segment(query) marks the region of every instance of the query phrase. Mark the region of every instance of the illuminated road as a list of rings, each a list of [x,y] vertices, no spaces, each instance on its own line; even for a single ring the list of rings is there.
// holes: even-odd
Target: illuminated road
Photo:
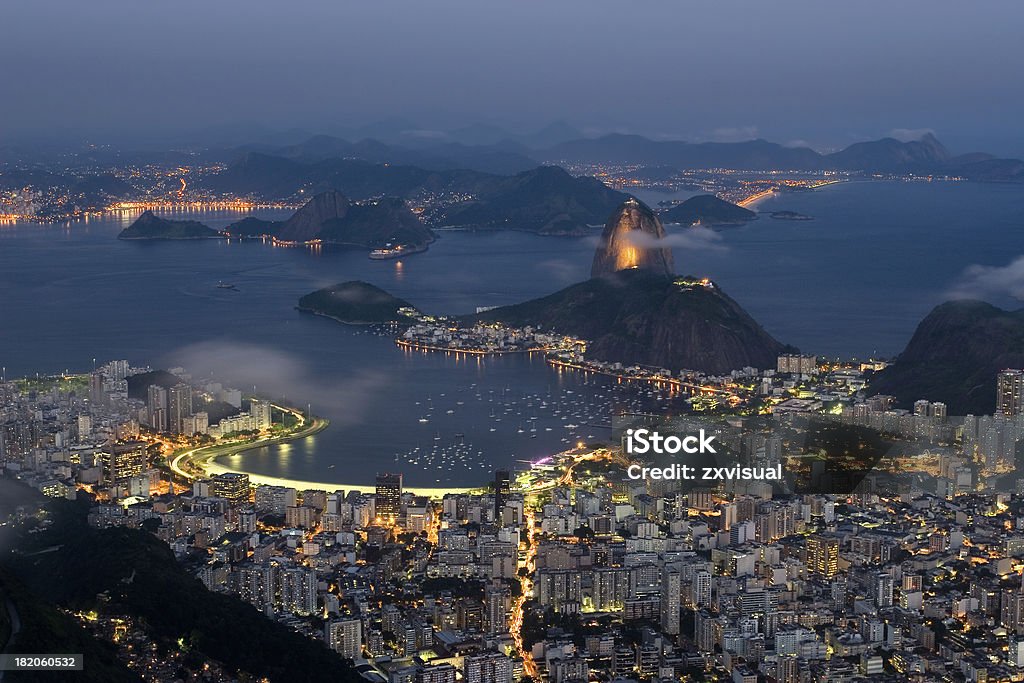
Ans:
[[[224,456],[236,454],[270,445],[306,438],[320,432],[330,424],[326,418],[313,417],[311,421],[298,410],[276,404],[272,407],[292,415],[298,421],[294,431],[284,435],[271,436],[266,438],[229,444],[222,444],[191,449],[175,456],[167,463],[172,472],[189,480],[207,476],[207,467],[214,459]]]
[[[514,642],[524,661],[524,674],[538,681],[538,669],[531,652],[525,650],[522,638],[522,630],[525,603],[532,594],[533,586],[532,577],[535,567],[536,552],[535,531],[535,515],[529,495],[524,504],[524,513],[527,532],[528,546],[525,557],[518,565],[519,569],[526,569],[526,576],[519,576],[521,591],[513,606],[511,624],[511,630]]]
[[[536,519],[535,512],[539,504],[538,495],[555,487],[574,486],[574,469],[581,463],[605,460],[616,460],[615,452],[604,448],[588,451],[581,447],[575,451],[569,451],[558,454],[555,458],[568,457],[572,460],[566,464],[561,472],[553,471],[550,476],[546,476],[535,481],[524,491],[524,512],[527,535],[527,543],[526,554],[518,564],[518,571],[527,570],[519,578],[521,590],[520,595],[513,604],[510,628],[515,645],[523,659],[524,665],[524,674],[531,677],[535,680],[539,680],[538,667],[530,652],[525,649],[522,637],[522,628],[526,603],[533,593],[533,575],[536,568],[537,541],[536,536]]]
[[[745,207],[752,205],[766,198],[773,196],[776,191],[773,187],[770,189],[758,192],[736,203],[738,206]]]

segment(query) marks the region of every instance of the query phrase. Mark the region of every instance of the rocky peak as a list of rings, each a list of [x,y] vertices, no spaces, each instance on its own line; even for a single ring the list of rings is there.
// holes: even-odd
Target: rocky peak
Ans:
[[[325,222],[330,220],[344,217],[349,210],[350,206],[349,200],[340,192],[329,190],[316,195],[304,205],[291,217],[284,223],[278,235],[285,240],[302,241],[312,239],[319,233]]]
[[[591,277],[601,277],[625,270],[639,269],[670,277],[674,272],[674,263],[671,248],[658,244],[666,235],[663,225],[651,209],[631,196],[613,213],[606,224],[593,261]]]

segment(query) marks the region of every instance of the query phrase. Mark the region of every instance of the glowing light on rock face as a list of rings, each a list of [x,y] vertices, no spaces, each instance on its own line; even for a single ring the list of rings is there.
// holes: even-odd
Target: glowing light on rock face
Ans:
[[[616,255],[615,270],[624,270],[638,267],[639,263],[639,256],[637,248],[633,246],[627,246],[619,249]]]
[[[656,243],[665,237],[664,228],[653,211],[633,198],[623,203],[610,218],[605,227],[600,244],[596,252],[592,270],[592,277],[597,277],[628,269],[642,269],[668,276],[673,275],[674,267],[671,249]]]

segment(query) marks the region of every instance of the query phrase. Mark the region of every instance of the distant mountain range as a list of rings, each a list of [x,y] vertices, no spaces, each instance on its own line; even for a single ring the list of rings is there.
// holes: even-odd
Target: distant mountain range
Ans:
[[[328,135],[317,135],[297,144],[280,147],[252,145],[239,148],[242,153],[255,151],[307,163],[333,159],[356,159],[373,163],[415,166],[431,170],[449,170],[466,169],[488,173],[511,174],[537,167],[537,162],[528,156],[529,149],[517,143],[509,142],[502,144],[468,145],[455,142],[435,142],[425,148],[391,145],[369,138],[354,142]]]
[[[561,168],[543,166],[509,176],[466,170],[432,171],[417,167],[374,164],[365,161],[334,159],[308,163],[250,152],[222,173],[208,179],[209,186],[216,191],[244,195],[254,194],[267,198],[291,197],[298,193],[315,194],[327,191],[338,191],[356,199],[390,196],[409,198],[447,196],[454,198],[425,217],[430,225],[490,229],[507,228],[552,234],[579,234],[590,224],[599,224],[627,195],[612,190],[592,177],[575,178]]]
[[[931,134],[907,143],[892,138],[854,144],[841,151],[824,155],[805,147],[789,147],[761,140],[735,143],[693,143],[651,140],[640,136],[615,134],[593,139],[575,139],[542,149],[530,149],[518,143],[477,147],[451,143],[418,149],[395,147],[367,139],[357,143],[320,135],[289,147],[248,149],[222,172],[199,180],[197,186],[221,193],[279,199],[336,190],[358,200],[386,196],[410,199],[454,198],[426,217],[431,224],[470,227],[511,227],[539,232],[578,233],[587,225],[598,223],[627,196],[608,189],[590,177],[575,178],[551,166],[537,166],[535,160],[633,164],[656,170],[659,177],[671,177],[673,170],[720,168],[747,170],[842,171],[872,173],[952,174],[978,180],[1024,182],[1024,162],[978,154],[954,156]],[[665,219],[688,224],[688,216],[718,214],[711,222],[731,223],[751,218],[735,210],[727,217],[723,206],[706,205],[688,215],[680,206]]]
[[[984,302],[967,300],[947,302],[936,307],[922,320],[904,351],[898,357],[894,364],[882,371],[871,384],[871,392],[892,395],[903,405],[908,406],[917,399],[945,402],[950,415],[975,414],[993,414],[995,407],[996,374],[1003,369],[1024,367],[1024,310],[1006,311]]]
[[[613,134],[593,139],[580,139],[566,142],[535,152],[533,156],[543,161],[554,162],[570,160],[597,163],[635,164],[652,167],[671,167],[679,170],[721,168],[761,171],[767,170],[840,171],[878,173],[939,173],[960,175],[971,179],[1024,181],[1024,162],[1014,159],[998,159],[989,154],[979,153],[954,156],[930,133],[915,141],[902,141],[891,138],[854,144],[836,153],[821,154],[809,148],[786,146],[760,139],[733,143],[691,143],[679,141],[657,141],[636,135]]]

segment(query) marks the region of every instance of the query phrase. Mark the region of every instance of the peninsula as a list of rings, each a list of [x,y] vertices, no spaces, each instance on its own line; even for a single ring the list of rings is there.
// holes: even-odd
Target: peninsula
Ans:
[[[704,225],[736,225],[748,222],[757,218],[757,214],[749,210],[710,194],[705,194],[692,197],[669,209],[662,214],[661,218],[667,223],[676,223],[687,226],[699,224]]]
[[[118,239],[125,240],[183,240],[206,239],[220,239],[227,236],[199,222],[188,220],[172,220],[156,216],[152,211],[148,210],[142,214],[129,226],[119,233]]]

